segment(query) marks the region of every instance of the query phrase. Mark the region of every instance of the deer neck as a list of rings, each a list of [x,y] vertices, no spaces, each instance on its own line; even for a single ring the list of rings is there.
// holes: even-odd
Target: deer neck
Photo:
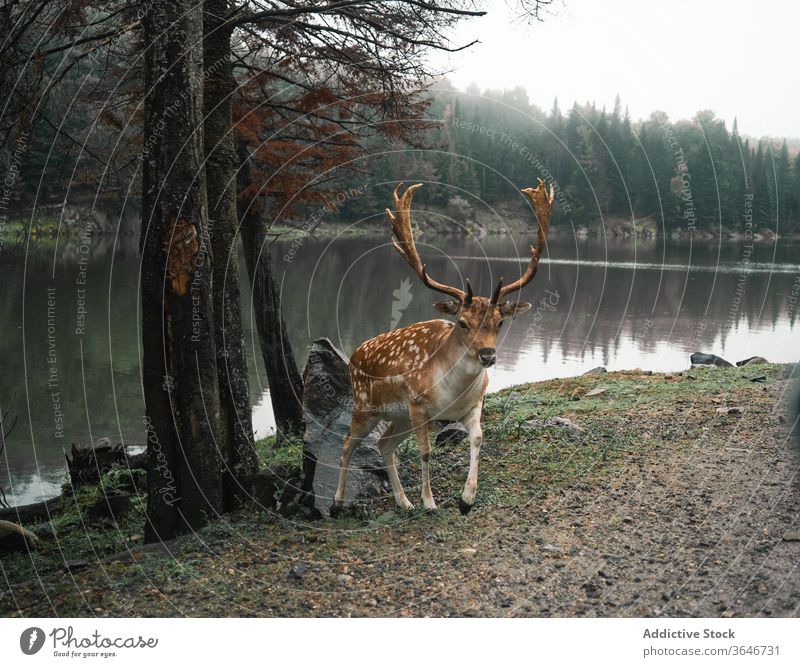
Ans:
[[[459,339],[455,326],[454,325],[437,352],[438,360],[443,378],[449,383],[454,383],[464,386],[477,382],[485,375],[485,368],[475,359],[471,357],[463,344]]]

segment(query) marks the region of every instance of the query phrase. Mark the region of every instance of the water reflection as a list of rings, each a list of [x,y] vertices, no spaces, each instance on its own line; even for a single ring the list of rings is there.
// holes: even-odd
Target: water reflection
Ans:
[[[535,307],[503,330],[497,366],[491,371],[491,390],[530,380],[574,375],[594,366],[663,370],[684,369],[693,350],[709,350],[733,361],[758,354],[775,361],[796,361],[800,355],[790,298],[800,285],[800,246],[792,241],[756,245],[751,254],[741,243],[618,242],[604,239],[553,238],[536,279],[519,294]],[[0,465],[0,479],[11,501],[26,502],[53,495],[64,478],[63,454],[73,442],[86,442],[103,436],[129,443],[142,443],[143,402],[139,372],[138,278],[139,260],[135,241],[100,238],[84,244],[30,245],[16,260],[2,259],[0,274],[6,293],[0,305],[0,402],[18,414],[19,422]],[[364,340],[389,329],[399,316],[399,326],[436,316],[430,305],[440,296],[424,288],[384,239],[350,237],[333,240],[304,239],[273,244],[288,327],[302,367],[309,341],[324,335],[349,354]],[[493,237],[481,240],[422,237],[418,245],[432,276],[460,286],[467,275],[478,293],[489,294],[500,275],[513,280],[528,262],[523,250],[532,239]],[[245,293],[245,327],[254,402],[254,425],[259,437],[271,432],[272,416],[265,376],[253,335],[249,296]]]

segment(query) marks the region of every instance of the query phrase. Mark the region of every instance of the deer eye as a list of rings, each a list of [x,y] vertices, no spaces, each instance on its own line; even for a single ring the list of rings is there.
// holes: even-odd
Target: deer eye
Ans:
[[[465,331],[469,329],[469,325],[468,324],[465,320],[461,319],[460,319],[458,323],[461,328],[461,329]]]
[[[504,322],[502,321],[504,320],[500,320],[498,323],[498,329],[502,327]]]

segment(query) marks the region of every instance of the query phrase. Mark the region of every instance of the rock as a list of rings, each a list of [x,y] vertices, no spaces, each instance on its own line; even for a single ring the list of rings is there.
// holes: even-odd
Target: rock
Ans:
[[[598,366],[587,371],[582,374],[583,376],[592,375],[602,374],[607,373],[607,369],[605,367],[599,366]]]
[[[328,516],[338,482],[339,466],[344,438],[349,430],[351,419],[352,396],[347,357],[325,337],[313,341],[304,373],[303,416],[305,426],[304,441],[304,452],[306,476],[305,485],[310,492],[309,502],[322,516]],[[368,489],[376,480],[380,483],[387,478],[376,443],[386,424],[377,427],[354,452],[351,458],[346,490],[345,503],[351,503],[354,499],[368,495]]]
[[[56,534],[51,522],[50,521],[46,521],[32,528],[32,532],[41,540],[52,540],[56,538]]]
[[[17,524],[4,520],[0,520],[0,553],[25,552],[38,546],[38,538],[32,532]]]
[[[574,422],[566,418],[560,417],[553,417],[548,420],[547,424],[558,426],[565,427],[577,433],[586,433],[585,429],[580,426]]]
[[[783,535],[782,540],[785,542],[800,542],[800,531],[788,531]]]
[[[767,378],[765,375],[761,375],[763,376],[758,376],[751,378],[750,379],[751,382],[756,383],[761,383],[766,382]]]
[[[516,391],[512,391],[514,392],[509,393],[507,397],[508,402],[509,401],[515,401],[519,400],[522,396],[521,392]]]
[[[758,356],[754,356],[743,360],[736,362],[736,366],[739,367],[751,364],[764,364],[769,363],[765,358]]]
[[[690,358],[691,364],[716,366],[721,367],[733,367],[733,364],[716,355],[698,352],[694,352]]]
[[[610,387],[596,387],[586,393],[584,397],[591,397],[598,396],[608,391]]]
[[[256,509],[264,511],[275,509],[278,501],[277,496],[279,480],[271,470],[265,469],[244,477],[242,481],[242,487],[236,492],[239,494],[241,502],[251,502]]]
[[[308,570],[307,564],[303,563],[297,563],[288,571],[288,576],[297,580],[302,579]]]
[[[113,521],[117,521],[129,513],[131,506],[131,499],[129,494],[125,493],[108,493],[99,497],[89,508],[87,512],[90,519],[97,520],[109,519]]]
[[[461,555],[469,556],[473,556],[477,553],[477,549],[469,547],[465,548],[463,548],[458,551]]]
[[[468,435],[466,428],[459,422],[455,422],[445,426],[438,434],[435,441],[437,446],[441,446],[447,444],[457,444],[463,441]]]
[[[740,406],[729,406],[727,407],[720,407],[716,409],[716,413],[720,415],[742,415],[744,408]]]
[[[353,576],[346,574],[341,574],[337,576],[337,582],[342,585],[347,586],[351,585],[353,581]]]
[[[293,476],[286,481],[279,496],[278,505],[278,511],[283,516],[290,516],[301,512],[304,505],[304,498],[305,494],[304,487],[304,480],[299,476]]]

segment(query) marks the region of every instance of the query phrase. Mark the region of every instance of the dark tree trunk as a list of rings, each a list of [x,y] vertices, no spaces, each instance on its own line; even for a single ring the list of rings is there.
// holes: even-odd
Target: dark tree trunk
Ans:
[[[140,287],[142,300],[143,382],[148,443],[148,516],[145,532],[146,541],[166,540],[183,531],[196,528],[222,510],[222,464],[216,444],[218,440],[219,401],[211,294],[211,257],[208,239],[206,191],[203,169],[202,106],[202,5],[188,0],[149,0],[143,21],[145,45],[145,109],[143,159],[143,204],[140,246],[142,254]]]
[[[235,85],[230,58],[231,27],[225,24],[224,18],[228,12],[227,0],[204,0],[204,138],[206,156],[205,171],[212,253],[215,259],[212,270],[215,335],[220,402],[220,447],[226,466],[223,483],[225,509],[233,509],[242,478],[258,470],[254,447],[247,365],[242,327],[238,255],[235,243],[237,223],[236,196],[236,155],[232,126],[232,101]]]
[[[266,371],[279,439],[291,433],[299,433],[302,429],[302,400],[303,382],[298,370],[281,311],[280,295],[274,276],[270,251],[267,241],[265,225],[253,208],[243,206],[240,214],[242,239],[246,263],[251,286],[254,316]],[[239,190],[250,185],[250,171],[246,147],[240,144]]]

